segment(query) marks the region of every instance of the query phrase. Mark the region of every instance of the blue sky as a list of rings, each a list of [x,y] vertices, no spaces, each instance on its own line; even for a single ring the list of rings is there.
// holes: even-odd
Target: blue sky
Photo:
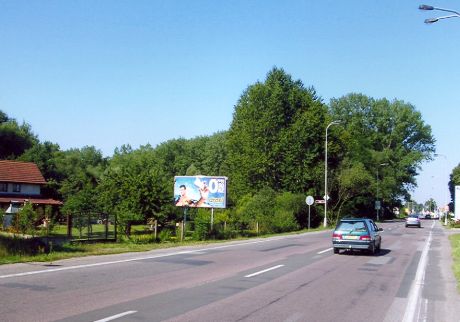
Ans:
[[[263,79],[273,66],[280,67],[307,86],[313,86],[326,103],[351,92],[358,92],[376,98],[398,99],[413,104],[432,128],[439,155],[433,162],[423,165],[414,199],[421,203],[433,196],[439,204],[447,202],[447,176],[460,160],[456,131],[459,120],[460,48],[460,19],[446,19],[432,25],[423,24],[424,19],[444,14],[436,11],[421,11],[416,8],[424,2],[395,0],[297,1],[242,0],[238,1],[193,0],[135,1],[40,1],[0,0],[0,109],[19,121],[29,123],[40,140],[58,143],[62,149],[77,148],[92,144],[107,156],[123,144],[130,144],[135,148],[148,143],[154,146],[169,139],[212,134],[229,128],[235,103],[248,85]],[[434,1],[425,3],[439,7],[460,10],[459,1]]]

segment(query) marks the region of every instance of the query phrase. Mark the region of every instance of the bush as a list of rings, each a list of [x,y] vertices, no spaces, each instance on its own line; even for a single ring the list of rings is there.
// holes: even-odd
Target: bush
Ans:
[[[451,229],[452,228],[460,228],[460,220],[458,220],[454,222],[453,220],[450,224]]]
[[[209,239],[210,235],[210,224],[207,219],[200,216],[195,217],[195,228],[193,234],[193,239],[198,240],[204,240]]]
[[[167,242],[172,240],[173,233],[172,230],[168,229],[163,229],[159,232],[158,236],[160,241],[163,242]]]
[[[48,245],[39,238],[24,238],[20,236],[8,236],[0,235],[0,254],[13,255],[36,255],[42,253],[48,252]]]
[[[3,225],[5,212],[1,207],[0,209],[0,226],[3,230]],[[1,254],[1,249],[0,251],[0,256]]]
[[[299,229],[299,225],[298,225],[294,215],[291,211],[285,210],[278,210],[276,214],[274,216],[271,221],[271,230],[276,233],[287,232],[297,230]]]
[[[13,225],[18,231],[24,234],[30,233],[28,234],[35,235],[35,224],[38,218],[36,211],[35,212],[31,203],[27,202],[16,214],[14,218]]]
[[[133,234],[126,240],[130,240],[128,241],[135,244],[145,244],[154,243],[156,242],[155,237],[153,234]]]

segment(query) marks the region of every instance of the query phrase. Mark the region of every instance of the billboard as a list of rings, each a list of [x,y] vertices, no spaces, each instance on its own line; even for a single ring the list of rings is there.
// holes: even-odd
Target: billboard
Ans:
[[[227,177],[202,176],[175,176],[174,181],[174,202],[176,206],[185,207],[212,208],[226,208],[226,185]]]

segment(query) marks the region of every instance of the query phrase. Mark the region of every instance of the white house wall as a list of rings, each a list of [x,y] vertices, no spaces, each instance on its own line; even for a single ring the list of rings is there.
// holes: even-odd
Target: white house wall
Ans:
[[[0,197],[2,194],[17,195],[40,195],[41,190],[40,189],[40,185],[26,184],[21,184],[21,187],[20,192],[13,192],[13,185],[12,183],[8,183],[8,187],[7,192],[0,192]]]

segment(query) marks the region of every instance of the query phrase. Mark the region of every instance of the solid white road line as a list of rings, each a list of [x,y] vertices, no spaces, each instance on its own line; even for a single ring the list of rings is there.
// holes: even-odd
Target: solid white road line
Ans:
[[[138,312],[136,311],[128,311],[115,315],[102,319],[93,322],[105,322],[109,321],[114,320],[121,317],[132,314]]]
[[[256,272],[252,274],[246,275],[245,277],[247,278],[262,274],[269,271],[285,266],[283,265],[278,265],[273,267],[257,272]]]
[[[433,222],[428,239],[425,245],[421,255],[415,277],[410,290],[408,298],[408,304],[407,304],[403,320],[403,322],[410,322],[414,321],[416,311],[417,311],[418,300],[421,298],[421,292],[423,287],[426,269],[428,261],[428,252],[430,248],[433,232],[433,228],[436,222]]]
[[[333,249],[334,248],[328,248],[328,249],[321,251],[317,253],[318,255],[321,254],[325,253]]]

